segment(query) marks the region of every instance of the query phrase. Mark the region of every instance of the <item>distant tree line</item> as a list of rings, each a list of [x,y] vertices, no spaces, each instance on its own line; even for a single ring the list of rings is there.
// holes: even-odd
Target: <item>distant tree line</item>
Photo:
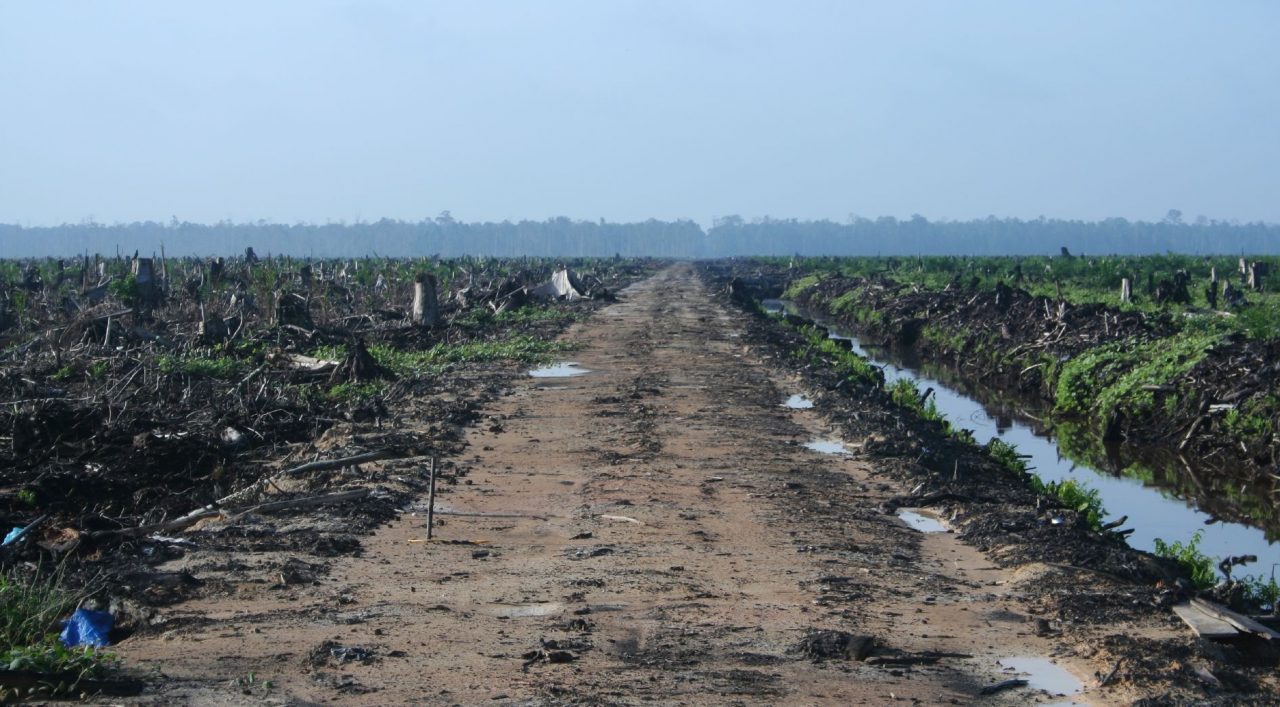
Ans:
[[[373,222],[312,224],[237,223],[145,222],[105,225],[94,222],[37,228],[0,223],[0,257],[69,256],[84,253],[159,253],[162,245],[167,255],[231,255],[252,246],[257,252],[322,257],[390,256],[558,256],[605,257],[617,255],[693,258],[759,255],[1056,255],[1064,246],[1074,254],[1143,254],[1172,252],[1194,254],[1280,254],[1280,225],[1199,220],[1186,222],[1173,210],[1162,222],[1148,222],[1114,218],[1096,222],[1040,218],[1033,220],[987,218],[967,221],[930,221],[918,215],[909,219],[852,217],[846,222],[761,218],[747,220],[735,215],[716,219],[709,231],[690,220],[619,223],[552,218],[543,221],[461,222],[446,213],[416,222],[386,219]]]

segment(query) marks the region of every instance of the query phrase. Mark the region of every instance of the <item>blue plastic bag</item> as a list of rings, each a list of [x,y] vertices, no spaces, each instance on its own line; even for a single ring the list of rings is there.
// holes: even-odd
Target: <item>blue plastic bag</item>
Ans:
[[[115,621],[110,613],[84,609],[78,609],[65,623],[60,638],[63,644],[68,647],[87,646],[101,647],[109,645],[108,635]]]
[[[22,536],[27,528],[23,527],[15,527],[6,534],[3,541],[0,545],[8,545]]]

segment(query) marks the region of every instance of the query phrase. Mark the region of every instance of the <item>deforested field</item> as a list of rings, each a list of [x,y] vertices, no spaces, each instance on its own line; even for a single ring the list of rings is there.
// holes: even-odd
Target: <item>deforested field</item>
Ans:
[[[1272,621],[1278,588],[1270,576],[1278,452],[1280,305],[1275,259],[1162,257],[739,259],[719,261],[261,257],[251,252],[235,259],[93,258],[0,262],[0,516],[13,539],[4,545],[0,611],[7,618],[5,694],[153,704],[688,703],[1035,703],[1069,698],[1090,704],[1269,703],[1276,692]],[[65,647],[54,634],[77,607],[110,615],[105,647]]]

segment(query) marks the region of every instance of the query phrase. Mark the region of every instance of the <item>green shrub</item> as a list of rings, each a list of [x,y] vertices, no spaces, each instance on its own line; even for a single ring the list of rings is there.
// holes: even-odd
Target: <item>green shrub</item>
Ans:
[[[20,575],[13,571],[0,577],[0,649],[6,650],[40,643],[65,615],[71,611],[83,597],[79,594],[64,587],[61,571],[44,573],[38,569],[32,575]]]
[[[1273,299],[1244,308],[1238,313],[1237,318],[1245,334],[1250,338],[1260,340],[1268,340],[1280,337],[1280,303]]]
[[[993,459],[1015,472],[1027,473],[1028,469],[1025,461],[1014,445],[1005,442],[997,437],[992,437],[987,446],[987,452]]]
[[[167,354],[157,357],[157,366],[161,373],[168,374],[182,374],[196,376],[203,376],[225,380],[235,379],[245,374],[245,366],[238,360],[227,356],[211,357],[189,356],[175,356]]]
[[[130,276],[110,282],[107,287],[108,293],[124,304],[128,305],[132,305],[140,299],[141,295],[141,288],[135,276],[131,275]]]
[[[1090,350],[1061,365],[1055,397],[1055,407],[1061,412],[1079,415],[1096,414],[1104,416],[1118,410],[1131,414],[1143,414],[1153,410],[1155,397],[1149,386],[1168,385],[1195,367],[1218,341],[1218,337],[1210,334],[1181,334],[1170,337],[1141,343],[1128,341],[1105,345]]]
[[[1245,600],[1262,608],[1275,613],[1280,600],[1280,586],[1273,575],[1264,581],[1260,576],[1249,576],[1241,579],[1244,589]]]
[[[1099,531],[1107,514],[1098,491],[1075,479],[1046,482],[1033,474],[1028,477],[1033,487],[1041,493],[1055,498],[1065,506],[1081,514],[1090,528]]]
[[[1185,544],[1180,542],[1167,543],[1158,537],[1154,541],[1155,555],[1176,560],[1188,574],[1193,584],[1198,588],[1203,589],[1211,587],[1217,582],[1218,576],[1215,570],[1215,559],[1201,552],[1199,545],[1202,539],[1202,531],[1197,530]]]
[[[825,329],[810,325],[794,326],[783,321],[785,325],[794,328],[802,334],[808,343],[808,349],[792,351],[793,355],[802,358],[815,352],[829,357],[836,369],[846,375],[852,382],[862,385],[879,385],[883,383],[883,373],[865,358],[845,348],[829,337]]]
[[[821,279],[821,274],[812,274],[796,280],[790,283],[783,294],[783,299],[794,299],[805,290],[810,288],[817,284]]]

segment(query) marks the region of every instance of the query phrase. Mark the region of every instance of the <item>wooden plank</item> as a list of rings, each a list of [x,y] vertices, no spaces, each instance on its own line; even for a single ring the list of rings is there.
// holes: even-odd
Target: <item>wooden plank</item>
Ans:
[[[1202,612],[1197,608],[1188,603],[1173,605],[1173,610],[1198,636],[1212,640],[1230,638],[1238,636],[1240,632],[1232,624]]]
[[[1197,598],[1192,598],[1191,603],[1203,612],[1228,623],[1234,626],[1243,632],[1251,633],[1269,641],[1280,637],[1280,633],[1261,624],[1248,617],[1211,602]]]

